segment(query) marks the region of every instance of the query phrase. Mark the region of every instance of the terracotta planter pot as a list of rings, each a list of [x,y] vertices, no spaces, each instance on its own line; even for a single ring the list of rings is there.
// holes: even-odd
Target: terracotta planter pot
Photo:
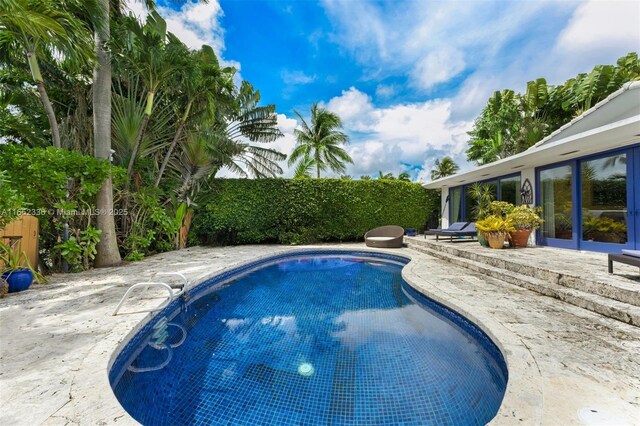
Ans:
[[[511,245],[515,248],[523,248],[527,247],[528,240],[532,230],[518,230],[509,232]]]
[[[495,233],[491,233],[485,234],[485,236],[488,242],[490,247],[494,249],[501,249],[504,247],[505,241],[506,233],[502,232],[498,233],[497,232]]]

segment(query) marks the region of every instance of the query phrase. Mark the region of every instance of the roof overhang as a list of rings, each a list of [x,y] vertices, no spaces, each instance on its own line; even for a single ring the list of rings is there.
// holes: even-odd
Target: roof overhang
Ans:
[[[551,141],[518,154],[486,165],[480,166],[472,170],[436,180],[422,185],[426,188],[433,189],[458,186],[479,181],[487,180],[495,177],[517,173],[521,170],[552,164],[640,143],[640,114],[617,122],[586,131],[557,141]]]

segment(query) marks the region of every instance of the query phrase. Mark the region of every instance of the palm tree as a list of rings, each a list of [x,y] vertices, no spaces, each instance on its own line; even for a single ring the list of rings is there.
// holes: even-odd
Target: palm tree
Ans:
[[[277,115],[275,111],[275,105],[259,106],[260,94],[245,80],[236,94],[235,109],[212,125],[206,125],[193,130],[181,144],[179,154],[171,158],[169,165],[181,182],[177,193],[178,199],[189,203],[197,192],[201,183],[214,177],[219,170],[225,167],[241,177],[253,177],[257,178],[274,177],[283,172],[277,161],[286,160],[286,155],[276,150],[255,145],[250,142],[267,143],[273,142],[283,135],[277,126]]]
[[[156,178],[154,186],[158,187],[168,163],[189,118],[192,114],[213,116],[222,109],[219,104],[231,104],[233,93],[233,76],[236,70],[229,67],[221,69],[214,51],[210,46],[205,45],[198,51],[188,53],[189,60],[183,70],[180,87],[183,95],[177,103],[179,107],[177,112],[179,117],[177,128],[170,146],[165,154]]]
[[[321,107],[316,103],[311,106],[311,125],[303,118],[299,112],[294,111],[301,122],[302,130],[298,129],[294,131],[297,143],[289,159],[289,165],[293,165],[297,161],[311,158],[316,169],[316,177],[320,179],[320,172],[328,169],[338,173],[343,173],[346,169],[345,164],[354,162],[341,145],[348,143],[349,137],[339,129],[343,128],[340,116]]]
[[[119,14],[123,8],[124,2],[117,0],[96,0],[95,9],[91,16],[94,31],[95,49],[97,59],[93,75],[93,116],[94,154],[96,158],[108,160],[111,155],[111,79],[110,29],[111,13]],[[97,228],[102,231],[101,238],[97,246],[97,252],[95,260],[95,267],[116,265],[122,261],[118,248],[114,217],[112,213],[114,209],[112,181],[111,175],[105,181],[97,195],[96,206],[99,213],[96,218]],[[150,9],[155,5],[153,0],[144,0],[145,5]]]
[[[381,172],[380,170],[377,178],[381,180],[394,180],[395,178],[393,174],[391,173],[389,173],[383,174],[382,170]]]
[[[53,146],[60,149],[61,145],[60,133],[54,109],[48,95],[38,58],[44,55],[51,56],[55,54],[77,62],[88,63],[93,55],[90,45],[90,32],[88,27],[71,13],[50,0],[4,0],[0,9],[0,55],[6,64],[16,51],[21,51],[30,68],[32,79],[36,86],[50,125]]]
[[[92,16],[94,31],[95,49],[97,60],[93,75],[93,122],[94,144],[94,156],[100,159],[109,160],[111,155],[111,88],[112,80],[111,75],[110,32],[110,19],[113,5],[119,13],[121,5],[117,0],[97,0],[96,9]],[[97,195],[96,206],[99,213],[96,218],[97,228],[102,231],[100,240],[96,248],[95,267],[101,267],[111,266],[121,262],[121,258],[118,248],[114,217],[112,213],[114,209],[113,196],[112,177],[108,176]]]
[[[438,179],[455,174],[459,170],[459,166],[455,163],[451,157],[445,156],[442,160],[438,159],[434,162],[434,167],[431,171],[431,179],[434,180]]]
[[[409,173],[405,172],[403,172],[398,175],[398,180],[405,181],[411,182],[411,177]]]
[[[146,24],[141,25],[135,17],[129,16],[124,19],[124,29],[129,36],[124,44],[123,58],[125,62],[125,67],[139,75],[144,84],[146,92],[146,102],[143,118],[127,169],[128,180],[124,183],[126,191],[133,174],[133,168],[138,155],[138,151],[154,108],[154,99],[159,89],[168,82],[169,77],[184,64],[185,56],[188,52],[185,46],[174,36],[167,32],[166,21],[155,11],[148,14]]]
[[[308,156],[304,156],[298,163],[294,171],[293,179],[308,178],[312,178],[312,171],[314,167],[314,161],[312,157]]]
[[[286,155],[276,150],[254,145],[249,142],[270,143],[284,136],[277,126],[277,115],[275,111],[275,105],[258,106],[261,98],[260,92],[256,90],[250,83],[243,81],[235,99],[236,107],[223,118],[219,118],[214,127],[213,146],[222,147],[228,146],[233,148],[216,149],[226,161],[222,161],[222,166],[228,167],[234,172],[244,177],[251,176],[259,178],[268,177],[273,177],[283,172],[277,162],[286,159]]]

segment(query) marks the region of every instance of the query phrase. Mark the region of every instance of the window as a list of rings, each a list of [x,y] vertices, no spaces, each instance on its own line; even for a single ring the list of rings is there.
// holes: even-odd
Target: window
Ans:
[[[450,189],[449,195],[450,219],[450,223],[458,222],[462,221],[462,190],[461,186],[456,188]]]
[[[472,194],[472,185],[465,185],[450,189],[450,222],[463,221],[476,221],[475,212],[478,201]],[[518,174],[517,176],[511,176],[489,181],[479,182],[479,184],[488,186],[494,200],[510,202],[515,205],[520,205],[521,200],[520,194],[521,178]]]
[[[520,191],[521,185],[521,180],[520,176],[514,176],[500,179],[499,184],[499,200],[509,202],[515,205],[520,205],[521,203]]]
[[[551,238],[571,240],[573,228],[572,217],[572,168],[568,165],[542,170],[540,173],[540,198],[542,206],[543,217],[542,235],[546,238]]]

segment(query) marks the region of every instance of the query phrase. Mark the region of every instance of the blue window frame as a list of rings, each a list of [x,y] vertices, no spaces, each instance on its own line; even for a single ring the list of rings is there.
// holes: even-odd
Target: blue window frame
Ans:
[[[640,145],[634,145],[626,148],[604,152],[564,162],[552,164],[536,169],[536,205],[542,206],[545,211],[543,215],[547,222],[537,234],[539,244],[555,247],[593,251],[616,253],[625,248],[640,249]],[[593,196],[591,188],[583,188],[583,184],[602,183],[604,179],[590,179],[586,174],[598,174],[596,168],[602,170],[603,159],[617,160],[626,163],[626,167],[618,166],[617,170],[624,170],[626,175],[614,177],[619,183],[623,182],[626,186],[622,195],[618,194],[617,206],[610,210],[588,199]],[[541,177],[551,171],[560,169],[568,166],[571,171],[571,239],[557,231],[561,229],[558,222],[563,218],[557,215],[567,215],[567,211],[563,211],[560,203],[550,211],[549,206],[551,201],[555,202],[552,196],[544,193],[552,188],[546,181],[546,185],[541,182]],[[615,223],[607,229],[612,238],[595,237],[599,225],[606,229],[607,222],[612,222],[611,218],[615,218]],[[626,237],[622,238],[618,227],[620,223],[626,224]],[[622,201],[626,197],[626,206],[622,206]],[[607,179],[613,179],[610,175]],[[552,228],[554,232],[548,231]],[[549,224],[550,219],[553,223]]]

